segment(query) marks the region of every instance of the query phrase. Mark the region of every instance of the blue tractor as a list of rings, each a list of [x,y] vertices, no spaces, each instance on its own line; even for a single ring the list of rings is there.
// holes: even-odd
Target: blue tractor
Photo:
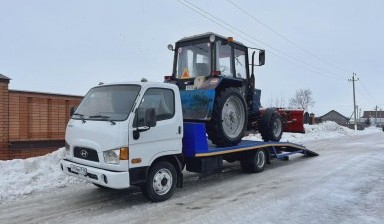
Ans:
[[[185,121],[204,122],[206,126],[208,138],[218,146],[230,146],[237,145],[244,136],[245,131],[259,131],[265,141],[279,141],[283,131],[300,132],[304,131],[302,122],[303,112],[273,108],[262,108],[260,104],[260,90],[255,89],[254,67],[264,65],[265,59],[265,50],[247,47],[241,43],[214,33],[203,34],[184,38],[176,42],[175,47],[168,45],[169,50],[175,51],[172,76],[166,76],[164,81],[176,84],[180,88],[183,110],[183,117]],[[248,54],[249,49],[258,50],[258,65],[254,63],[255,51],[253,51],[250,64]]]

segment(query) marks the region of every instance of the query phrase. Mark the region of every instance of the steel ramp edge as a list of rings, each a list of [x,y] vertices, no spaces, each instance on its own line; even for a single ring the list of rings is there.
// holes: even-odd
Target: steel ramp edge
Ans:
[[[303,154],[308,157],[317,156],[319,156],[319,154],[306,148],[306,147],[294,143],[290,143],[290,145],[286,146],[281,146],[277,144],[269,148],[273,156],[279,159],[285,158],[286,157],[290,155],[299,153]],[[285,153],[277,153],[279,152],[287,152]],[[284,144],[288,144],[290,142],[288,142]]]

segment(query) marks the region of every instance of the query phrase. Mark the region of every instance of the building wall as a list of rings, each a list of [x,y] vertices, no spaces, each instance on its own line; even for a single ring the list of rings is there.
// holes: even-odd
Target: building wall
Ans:
[[[0,159],[9,159],[8,144],[8,86],[9,80],[6,80],[0,79]]]
[[[2,98],[0,108],[0,160],[34,157],[46,154],[64,146],[64,141],[66,125],[69,119],[69,112],[71,107],[79,104],[83,97],[54,94],[23,91],[8,90],[7,84],[5,88],[0,81],[0,98]]]

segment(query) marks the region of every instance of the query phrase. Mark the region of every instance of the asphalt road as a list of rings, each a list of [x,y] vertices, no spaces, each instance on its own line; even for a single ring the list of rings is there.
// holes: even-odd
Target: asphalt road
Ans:
[[[290,161],[281,161],[273,160],[263,173],[255,174],[243,174],[238,163],[227,164],[221,172],[205,176],[186,172],[184,188],[178,189],[170,200],[160,203],[151,203],[144,199],[138,189],[118,190],[102,190],[90,184],[73,184],[68,187],[49,192],[40,192],[16,199],[8,199],[0,203],[0,223],[156,223],[296,223],[384,223],[384,133],[327,140],[312,141],[306,144],[308,148],[318,152],[321,156],[309,158],[301,156],[291,156]]]

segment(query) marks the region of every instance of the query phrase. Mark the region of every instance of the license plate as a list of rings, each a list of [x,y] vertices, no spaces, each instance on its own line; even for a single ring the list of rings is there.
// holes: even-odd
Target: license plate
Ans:
[[[194,85],[187,85],[186,88],[186,90],[194,90]]]
[[[87,175],[87,169],[82,167],[81,167],[71,164],[71,170],[81,175],[87,176],[85,175]]]

